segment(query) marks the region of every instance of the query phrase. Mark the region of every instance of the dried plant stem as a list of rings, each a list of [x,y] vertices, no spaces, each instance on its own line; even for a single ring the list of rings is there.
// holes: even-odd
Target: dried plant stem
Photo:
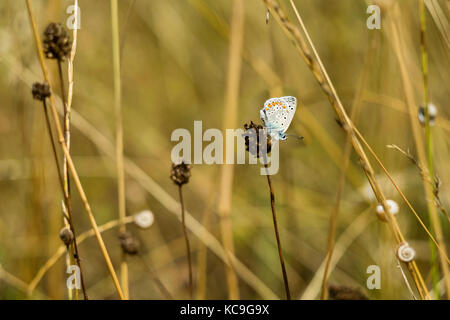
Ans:
[[[386,202],[386,198],[381,189],[376,179],[375,174],[371,165],[354,132],[355,126],[349,118],[343,106],[315,48],[299,14],[297,9],[291,0],[291,4],[296,14],[297,18],[306,37],[308,43],[312,50],[314,55],[311,55],[304,38],[296,26],[291,23],[284,12],[275,0],[264,0],[267,7],[293,43],[298,52],[312,72],[328,99],[338,117],[339,121],[343,124],[343,129],[347,131],[350,135],[353,148],[360,159],[361,165],[378,201],[383,207],[386,214],[386,219],[392,231],[393,236],[398,244],[406,241],[401,231],[395,218],[390,211]],[[413,278],[418,291],[422,299],[429,298],[427,287],[425,285],[415,262],[406,263]]]
[[[89,219],[91,225],[96,235],[97,240],[110,274],[112,278],[120,299],[124,299],[123,293],[113,266],[105,245],[92,212],[85,193],[65,141],[61,125],[59,120],[54,97],[51,94],[50,98],[50,102],[53,120],[57,130],[58,139],[61,146],[62,150],[68,161],[68,165],[79,193]],[[45,81],[50,84],[48,73],[45,65],[42,47],[33,11],[30,0],[26,0],[27,8],[36,46],[41,67]]]
[[[340,207],[341,199],[346,179],[346,172],[350,161],[351,149],[350,137],[347,133],[346,137],[346,141],[344,149],[343,164],[341,170],[338,187],[336,195],[336,201],[331,214],[326,257],[323,278],[322,285],[321,300],[326,300],[328,295],[328,282],[329,270],[331,263],[334,248],[337,224],[337,219]],[[364,67],[360,82],[354,99],[351,117],[352,122],[356,122],[359,112],[360,103],[362,98],[363,92],[367,82],[369,72],[369,67],[373,50],[375,45],[375,38],[373,38],[371,46],[365,60]]]
[[[232,0],[232,16],[228,64],[227,87],[226,91],[224,121],[224,129],[235,127],[236,123],[242,57],[244,25],[244,7],[243,0]],[[234,254],[234,246],[232,230],[231,214],[232,188],[234,171],[234,165],[225,164],[221,166],[218,211],[223,246],[227,255],[227,264],[225,268],[229,299],[239,299],[239,289],[238,280],[229,254]]]
[[[432,139],[432,133],[430,124],[429,107],[428,71],[428,58],[426,40],[426,18],[424,0],[419,0],[420,14],[420,31],[421,63],[421,67],[423,83],[424,108],[425,110],[425,136],[429,178],[433,181],[435,171],[434,167]],[[433,243],[429,240],[430,244],[431,266],[432,273],[433,289],[436,299],[439,299],[439,289],[438,285],[440,276],[439,275],[439,267],[435,249]],[[432,233],[434,229],[433,220],[430,210],[428,211],[429,217],[429,228]]]
[[[271,206],[274,228],[279,256],[282,272],[283,279],[286,295],[286,300],[291,300],[291,296],[290,292],[288,279],[284,260],[280,238],[279,234],[277,218],[275,204],[275,197],[268,169],[267,159],[265,159],[265,163],[266,175],[268,183],[270,195]]]
[[[196,288],[196,297],[198,300],[202,300],[206,299],[207,279],[207,258],[208,250],[207,246],[202,243],[200,243],[198,250],[196,266],[197,271]],[[209,229],[211,224],[211,217],[214,209],[214,205],[216,201],[216,188],[212,187],[203,213],[202,221],[202,225],[207,229]],[[216,172],[212,176],[217,177]]]
[[[57,170],[58,178],[63,196],[65,206],[67,210],[67,216],[66,211],[62,211],[65,213],[64,217],[68,224],[68,225],[72,232],[74,239],[72,243],[73,252],[72,257],[76,262],[80,270],[80,280],[83,293],[85,301],[89,299],[88,298],[84,279],[84,275],[81,263],[81,259],[79,253],[77,243],[77,239],[75,231],[73,224],[69,199],[64,189],[64,180],[62,175],[57,153],[56,146],[54,139],[48,112],[46,101],[44,99],[43,104],[44,112],[46,123],[48,133]]]
[[[425,164],[429,163],[427,159],[429,155],[425,149],[421,129],[417,119],[417,107],[414,101],[414,91],[412,87],[408,70],[406,65],[404,47],[402,43],[401,31],[398,27],[396,19],[399,15],[399,11],[398,4],[395,4],[393,10],[389,11],[394,15],[388,17],[391,39],[390,39],[400,67],[400,75],[402,79],[404,92],[407,106],[414,140],[420,166],[425,167]],[[429,178],[423,177],[423,184],[425,192],[425,196],[427,201],[427,207],[430,219],[430,223],[436,236],[436,240],[439,245],[439,257],[443,275],[446,290],[448,299],[450,297],[450,273],[448,264],[445,262],[449,260],[446,254],[446,247],[442,228],[436,207],[434,203],[433,187],[428,183],[428,179],[434,180],[434,175],[428,173]],[[432,150],[429,148],[430,155]],[[431,135],[426,138],[431,138]]]
[[[118,198],[119,220],[123,221],[126,216],[125,187],[124,162],[123,151],[123,131],[122,112],[121,101],[122,97],[121,88],[120,59],[120,50],[118,12],[118,0],[111,0],[111,13],[112,33],[113,55],[114,87],[114,100],[116,119],[116,156],[117,176]],[[126,254],[122,253],[121,270],[121,284],[125,298],[129,299],[128,267],[126,260]],[[123,222],[119,232],[126,232],[126,227]]]
[[[67,159],[64,155],[63,160],[63,169],[62,173],[63,177],[63,197],[65,197],[65,204],[63,210],[67,215],[67,219],[64,219],[64,224],[70,228],[76,240],[76,234],[72,222],[71,194],[70,187],[70,174],[68,170],[67,163]],[[63,103],[63,115],[64,121],[63,125],[64,135],[65,141],[68,149],[70,152],[70,113],[65,95],[65,89],[62,68],[62,64],[60,60],[57,61],[59,79],[60,85],[61,95]],[[68,252],[71,256],[70,260],[76,260],[81,272],[81,264],[77,246],[74,240],[73,246],[69,247],[73,249],[68,248]],[[78,290],[74,288],[75,292],[75,299],[78,300]],[[82,281],[82,286],[84,290],[84,281]],[[87,300],[86,294],[84,294],[85,299]],[[68,289],[70,293],[71,289]]]
[[[192,268],[190,246],[188,235],[186,227],[185,216],[184,203],[182,195],[182,185],[178,186],[181,209],[181,216],[183,231],[184,236],[186,245],[187,255],[188,260],[189,276],[189,286],[190,298],[193,299],[193,289]]]
[[[173,296],[172,295],[167,288],[159,278],[154,270],[146,262],[143,256],[139,254],[139,257],[141,261],[145,268],[148,272],[158,288],[165,298],[170,300],[174,300]]]
[[[42,279],[47,272],[49,270],[53,267],[60,257],[64,254],[65,250],[65,245],[61,245],[55,252],[43,265],[38,271],[29,284],[27,290],[28,296],[32,295],[36,287]],[[119,220],[112,220],[98,227],[98,231],[102,233],[116,227],[120,225]],[[95,236],[95,233],[93,229],[91,229],[80,234],[77,239],[77,245],[79,245],[89,238]],[[134,223],[134,218],[132,217],[126,217],[125,224]]]

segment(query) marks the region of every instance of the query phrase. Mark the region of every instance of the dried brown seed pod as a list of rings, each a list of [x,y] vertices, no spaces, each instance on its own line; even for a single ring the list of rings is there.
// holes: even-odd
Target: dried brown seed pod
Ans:
[[[170,177],[174,183],[180,186],[189,182],[189,179],[191,175],[190,168],[192,167],[188,164],[184,164],[186,163],[182,162],[179,164],[172,164],[171,174]]]
[[[263,126],[256,124],[251,121],[250,124],[244,124],[244,129],[245,131],[243,135],[244,136],[246,151],[247,151],[254,156],[258,158],[263,157],[269,153],[270,153],[272,145],[271,142],[271,137],[267,133]],[[264,146],[264,142],[266,143]]]
[[[140,248],[140,244],[137,238],[133,236],[130,232],[125,231],[119,234],[119,239],[121,246],[122,250],[127,254],[132,255],[134,255],[138,253]]]
[[[32,92],[33,98],[37,100],[44,101],[45,99],[51,95],[50,88],[48,84],[49,83],[43,82],[44,83],[35,82],[32,86]]]
[[[72,42],[69,35],[64,27],[61,23],[50,23],[47,27],[44,32],[43,43],[43,49],[45,54],[48,59],[56,59],[60,61],[64,61],[69,55],[72,47]]]
[[[68,246],[73,242],[74,238],[73,232],[67,227],[65,227],[61,229],[59,233],[59,236],[62,242],[67,246]]]

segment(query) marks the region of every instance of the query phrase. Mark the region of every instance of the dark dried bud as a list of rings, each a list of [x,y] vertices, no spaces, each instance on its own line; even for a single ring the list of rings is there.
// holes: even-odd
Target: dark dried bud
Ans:
[[[170,177],[174,183],[180,186],[189,182],[189,179],[191,175],[190,168],[192,167],[188,164],[183,163],[185,162],[181,162],[181,163],[176,165],[173,163]]]
[[[267,133],[267,132],[262,125],[258,125],[252,122],[251,120],[250,124],[244,124],[244,129],[245,131],[243,135],[245,140],[245,146],[247,151],[254,156],[258,158],[263,157],[268,154],[271,150],[271,137]]]
[[[67,246],[68,246],[73,242],[74,238],[73,232],[67,227],[65,227],[61,229],[59,233],[59,236],[62,242]]]
[[[119,239],[121,246],[122,249],[126,254],[133,255],[137,254],[139,252],[140,244],[137,238],[135,237],[130,233],[126,231],[119,234]]]
[[[341,285],[330,285],[329,288],[329,295],[330,299],[335,300],[369,300],[367,296],[360,291],[359,289]]]
[[[64,61],[69,55],[71,50],[72,44],[70,37],[65,29],[61,23],[50,23],[47,27],[44,32],[43,43],[43,49],[45,54],[48,59],[56,59],[60,61]]]
[[[33,98],[38,100],[43,101],[48,97],[51,95],[50,88],[48,84],[49,83],[44,82],[44,83],[35,82],[32,86],[32,92]]]

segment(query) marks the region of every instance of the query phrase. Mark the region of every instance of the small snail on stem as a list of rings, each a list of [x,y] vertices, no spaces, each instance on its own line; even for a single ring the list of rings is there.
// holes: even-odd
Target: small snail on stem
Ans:
[[[396,215],[399,211],[399,207],[397,203],[393,200],[387,199],[386,202],[387,205],[391,214],[394,215]],[[379,219],[386,222],[387,220],[386,214],[384,208],[382,204],[379,204],[376,208],[376,212]]]
[[[397,249],[397,256],[400,261],[405,262],[410,262],[414,259],[415,255],[415,250],[406,242],[402,242]]]

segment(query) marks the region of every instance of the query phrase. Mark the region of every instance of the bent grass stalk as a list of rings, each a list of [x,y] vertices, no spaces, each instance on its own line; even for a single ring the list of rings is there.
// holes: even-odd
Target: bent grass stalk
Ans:
[[[123,293],[113,266],[105,245],[92,212],[85,193],[65,141],[61,125],[59,120],[54,97],[51,94],[50,99],[53,120],[56,126],[59,142],[62,148],[64,155],[67,157],[68,165],[79,193],[91,225],[94,230],[100,248],[109,272],[111,276],[120,299],[124,299]],[[48,73],[45,65],[42,47],[32,7],[30,0],[26,0],[27,9],[32,29],[36,47],[44,78],[47,83],[50,83]]]
[[[419,0],[420,22],[420,36],[421,58],[421,66],[423,85],[423,89],[425,116],[425,132],[426,140],[425,138],[428,167],[429,178],[432,180],[435,174],[433,157],[432,134],[430,123],[429,106],[428,70],[428,57],[426,41],[426,18],[424,0]],[[433,289],[436,299],[439,299],[439,290],[438,286],[439,280],[439,268],[435,249],[431,241],[429,239],[431,260],[432,268],[431,266],[432,273]],[[429,228],[432,233],[434,229],[432,214],[430,210],[428,211],[429,217]],[[448,297],[450,297],[450,292],[447,292]],[[433,192],[435,195],[435,187]]]
[[[343,163],[339,179],[338,188],[336,194],[336,202],[332,210],[330,222],[326,257],[322,285],[321,300],[326,300],[328,295],[328,282],[329,270],[334,249],[337,224],[337,218],[339,213],[342,195],[346,179],[346,172],[350,162],[351,148],[350,137],[347,133],[343,156]],[[375,38],[374,38],[365,59],[364,67],[359,85],[354,99],[351,117],[352,122],[356,122],[359,114],[359,110],[364,89],[368,79],[370,61],[375,47]]]
[[[114,101],[116,120],[116,155],[117,177],[118,198],[119,218],[122,222],[126,215],[125,186],[123,147],[123,134],[122,111],[121,102],[122,98],[121,87],[120,60],[120,47],[118,13],[118,0],[111,0],[111,15],[112,33],[113,55],[114,90]],[[125,298],[129,299],[129,294],[128,266],[126,260],[126,253],[122,253],[121,260],[121,283]],[[124,223],[120,228],[119,232],[123,233],[127,230]]]
[[[376,196],[378,201],[383,207],[387,217],[387,221],[392,231],[394,237],[398,245],[406,241],[394,216],[392,215],[386,202],[386,198],[377,181],[372,167],[354,132],[355,127],[349,118],[324,67],[312,41],[294,4],[291,0],[291,4],[308,42],[315,56],[310,53],[306,45],[305,39],[296,26],[291,23],[284,12],[275,0],[263,0],[267,7],[285,32],[294,45],[298,52],[312,72],[328,99],[339,119],[343,124],[343,129],[347,131],[351,137],[352,146],[358,156],[359,156],[362,168]],[[429,297],[427,288],[419,271],[415,262],[414,261],[406,263],[413,278],[418,291],[422,299],[428,299]]]
[[[148,174],[144,171],[131,159],[124,157],[124,166],[125,172],[143,188],[145,192],[151,195],[169,212],[178,218],[180,214],[179,209],[179,202],[176,200],[166,191]],[[78,128],[79,132],[92,142],[99,152],[112,160],[115,160],[115,147],[107,137],[96,127],[73,109],[71,113],[72,119],[71,123],[74,127]],[[199,222],[186,209],[186,227],[201,241],[222,261],[227,264],[229,260],[225,251],[221,243]],[[259,295],[264,299],[280,299],[277,295],[257,276],[240,260],[235,255],[230,255],[230,257],[237,275],[254,290]],[[19,79],[28,85],[34,80],[34,76],[28,68],[19,68],[20,65],[15,57],[8,55],[8,60]]]
[[[227,85],[225,101],[224,129],[235,127],[236,123],[240,79],[242,60],[242,53],[244,37],[244,7],[243,0],[232,0],[232,15],[231,30],[229,48]],[[239,285],[237,276],[232,263],[232,259],[228,256],[234,253],[234,247],[231,216],[232,188],[234,172],[234,166],[227,164],[221,165],[218,211],[221,234],[223,246],[227,255],[227,263],[225,268],[228,292],[228,298],[234,300],[239,298]]]
[[[76,262],[80,270],[80,280],[83,293],[85,301],[89,299],[88,298],[84,279],[84,275],[81,263],[81,259],[79,253],[77,243],[77,239],[71,213],[69,198],[65,192],[65,184],[64,179],[62,175],[58,157],[56,147],[54,140],[49,117],[47,105],[44,98],[43,105],[46,125],[50,141],[58,175],[58,178],[63,196],[64,203],[67,210],[67,214],[64,209],[64,217],[68,224],[72,232],[74,239],[72,243],[73,250],[72,257]],[[67,247],[68,251],[69,253],[69,247]]]
[[[406,58],[402,43],[403,41],[402,35],[396,19],[399,15],[399,7],[396,5],[392,11],[394,16],[388,16],[390,32],[388,33],[393,37],[390,39],[400,68],[400,73],[403,84],[403,88],[407,106],[414,140],[419,163],[424,167],[429,163],[427,158],[431,153],[432,149],[429,149],[430,154],[425,151],[423,139],[421,129],[417,119],[417,107],[414,101],[414,92],[410,80],[406,63]],[[442,228],[436,207],[433,203],[434,198],[433,191],[433,187],[428,183],[428,179],[422,178],[428,211],[430,219],[430,223],[436,236],[436,240],[440,247],[440,251],[439,258],[443,274],[444,281],[447,293],[447,297],[450,297],[450,274],[449,267],[445,260],[449,261],[446,252],[446,246]],[[429,142],[428,147],[431,147],[431,134],[426,137]],[[433,181],[433,176],[428,172],[429,178]]]

